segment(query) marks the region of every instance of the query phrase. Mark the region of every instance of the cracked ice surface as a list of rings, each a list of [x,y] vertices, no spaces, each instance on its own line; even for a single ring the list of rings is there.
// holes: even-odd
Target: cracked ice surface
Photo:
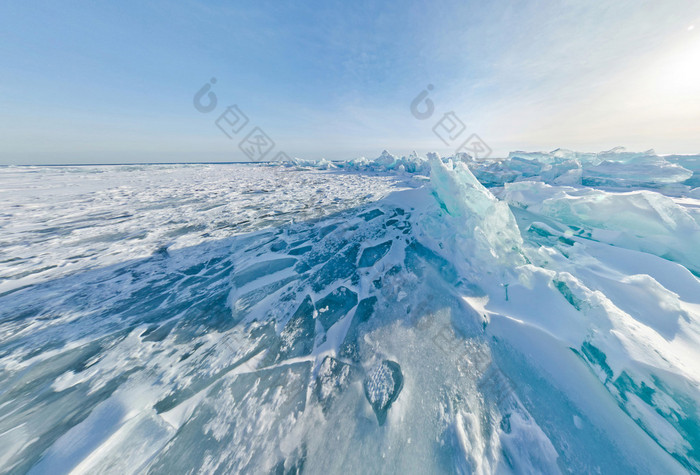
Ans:
[[[212,165],[2,168],[0,279],[0,472],[20,473],[306,472],[311,473],[481,473],[638,472],[679,473],[700,471],[700,303],[697,166],[695,157],[663,157],[619,151],[585,154],[559,150],[549,153],[514,153],[503,161],[476,162],[464,155],[451,158],[383,155],[346,162],[292,162],[282,166]]]

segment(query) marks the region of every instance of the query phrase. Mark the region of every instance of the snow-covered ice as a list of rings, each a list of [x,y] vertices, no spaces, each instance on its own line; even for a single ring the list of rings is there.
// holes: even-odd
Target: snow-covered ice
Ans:
[[[614,150],[595,154],[566,151],[513,153],[504,160],[474,161],[468,155],[395,157],[386,152],[376,159],[249,165],[174,165],[0,168],[0,473],[288,473],[700,473],[700,158]]]

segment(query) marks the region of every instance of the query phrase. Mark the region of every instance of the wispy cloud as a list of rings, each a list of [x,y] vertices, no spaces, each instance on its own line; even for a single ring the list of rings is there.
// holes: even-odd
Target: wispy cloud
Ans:
[[[205,117],[191,109],[191,95],[212,76],[219,78],[216,91],[222,101],[238,104],[290,154],[343,159],[352,153],[378,153],[383,146],[396,151],[436,149],[446,153],[426,123],[417,122],[408,111],[409,102],[429,83],[435,86],[431,96],[442,112],[454,110],[501,155],[514,148],[578,147],[595,150],[619,144],[633,147],[654,146],[662,151],[700,152],[697,90],[692,87],[698,50],[692,46],[700,34],[700,4],[686,0],[597,2],[579,0],[524,2],[428,1],[406,0],[391,3],[322,1],[299,2],[245,1],[233,3],[194,1],[179,4],[127,2],[116,5],[3,4],[0,13],[6,23],[0,58],[4,66],[0,140],[0,161],[52,161],[52,147],[73,148],[73,156],[95,160],[97,154],[116,149],[127,160],[144,160],[143,150],[179,150],[178,156],[200,161],[206,153],[232,160],[243,158]],[[36,126],[52,117],[61,125],[50,132]],[[129,120],[131,126],[102,127]],[[198,153],[202,140],[212,142]]]

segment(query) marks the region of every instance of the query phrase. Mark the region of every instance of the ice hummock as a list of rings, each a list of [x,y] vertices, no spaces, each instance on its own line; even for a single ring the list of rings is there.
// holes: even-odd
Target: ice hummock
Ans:
[[[57,198],[39,201],[33,193],[0,195],[9,211],[0,290],[0,468],[14,472],[300,472],[448,472],[469,473],[650,472],[669,473],[700,472],[700,300],[698,219],[700,206],[693,187],[697,158],[614,151],[593,154],[572,152],[514,153],[504,160],[477,161],[468,156],[395,157],[387,152],[372,160],[301,162],[272,166],[190,166],[0,170],[17,188],[33,180]],[[78,185],[75,193],[58,186],[72,180]]]
[[[597,153],[579,152],[559,148],[550,152],[512,152],[504,159],[475,159],[465,152],[444,159],[466,163],[482,185],[490,187],[518,181],[533,181],[561,185],[579,185],[612,189],[625,189],[636,188],[662,189],[667,193],[678,194],[690,192],[700,184],[700,155],[657,155],[655,151],[629,152],[623,147],[617,147],[611,150]],[[385,150],[379,157],[372,159],[363,158],[332,162],[324,159],[318,161],[294,159],[280,164],[287,167],[354,170],[388,172],[399,172],[430,175],[430,163],[428,159],[419,156],[414,152],[408,156],[394,156]]]
[[[388,360],[384,360],[379,364],[369,369],[366,373],[364,384],[365,395],[376,415],[379,425],[383,425],[386,420],[387,414],[392,404],[398,397],[403,386],[403,377],[399,363]]]

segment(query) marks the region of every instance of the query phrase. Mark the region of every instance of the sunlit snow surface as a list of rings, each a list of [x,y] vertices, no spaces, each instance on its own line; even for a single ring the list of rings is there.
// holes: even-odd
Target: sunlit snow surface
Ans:
[[[700,228],[699,157],[658,157],[653,152],[581,154],[559,150],[548,154],[515,153],[503,161],[476,162],[466,157],[382,157],[338,163],[298,161],[281,165],[211,165],[0,168],[0,472],[16,473],[560,473],[700,473]]]

